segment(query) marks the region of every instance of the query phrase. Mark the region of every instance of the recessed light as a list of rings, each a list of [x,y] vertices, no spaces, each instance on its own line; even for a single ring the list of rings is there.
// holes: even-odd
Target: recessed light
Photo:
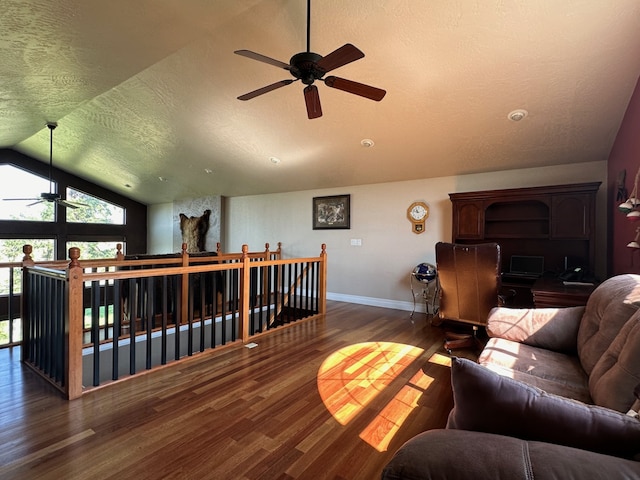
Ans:
[[[361,145],[367,148],[373,147],[374,145],[374,144],[373,140],[369,139],[364,139],[360,141]]]
[[[276,164],[276,165],[281,163],[281,160],[279,158],[271,156],[269,159],[271,163]]]
[[[509,119],[512,121],[517,122],[523,119],[528,116],[528,111],[523,109],[518,109],[509,113],[507,117]]]
[[[158,177],[159,181],[164,182],[168,181],[167,180],[167,178],[165,177],[160,176]]]
[[[213,172],[213,170],[209,168],[205,168],[204,170],[206,174],[212,174]]]

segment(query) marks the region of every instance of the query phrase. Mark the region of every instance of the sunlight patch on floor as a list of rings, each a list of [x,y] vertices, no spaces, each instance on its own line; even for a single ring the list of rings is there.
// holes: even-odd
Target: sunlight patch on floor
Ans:
[[[356,416],[381,392],[424,352],[420,347],[390,342],[368,342],[348,346],[331,354],[320,367],[317,378],[318,390],[327,409],[340,424],[346,425]],[[417,405],[424,390],[429,387],[433,379],[419,370],[360,434],[361,438],[379,451],[385,451],[391,440],[411,412]]]
[[[385,407],[376,418],[361,432],[360,437],[361,438],[380,452],[386,451],[389,443],[413,410],[418,406],[418,402],[423,393],[429,386],[434,379],[420,371],[418,371],[414,376]]]
[[[435,364],[444,366],[451,367],[451,357],[437,353],[435,353],[429,358],[429,362]]]

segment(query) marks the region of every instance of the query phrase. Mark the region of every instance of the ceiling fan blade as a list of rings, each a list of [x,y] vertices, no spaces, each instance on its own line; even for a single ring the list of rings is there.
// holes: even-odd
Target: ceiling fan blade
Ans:
[[[348,43],[325,56],[317,62],[317,66],[326,73],[337,68],[364,57],[365,56],[363,52],[353,45]]]
[[[28,207],[41,203],[42,203],[46,200],[40,199],[35,199],[38,200],[34,202],[27,205]]]
[[[39,198],[35,198],[31,197],[33,198],[3,198],[2,201],[31,201],[42,200]]]
[[[333,76],[330,76],[323,80],[327,86],[377,101],[382,100],[386,93],[386,91],[378,88],[356,82],[342,78]]]
[[[261,54],[256,53],[248,50],[238,50],[233,53],[255,60],[288,70],[292,67],[288,64]]]
[[[76,209],[83,205],[84,204],[79,204],[71,203],[67,201],[62,199],[59,199],[55,202],[65,207],[73,209]]]
[[[309,120],[310,119],[318,118],[322,116],[322,112],[318,90],[315,85],[309,85],[304,88],[304,95],[308,116]]]
[[[296,80],[290,79],[286,79],[288,80],[283,80],[261,88],[237,97],[240,100],[249,100],[258,96],[290,84]]]

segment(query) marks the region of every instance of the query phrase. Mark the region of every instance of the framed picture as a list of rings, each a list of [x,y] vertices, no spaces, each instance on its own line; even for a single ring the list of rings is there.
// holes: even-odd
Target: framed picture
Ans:
[[[318,197],[313,197],[313,229],[350,229],[350,194],[341,195]]]

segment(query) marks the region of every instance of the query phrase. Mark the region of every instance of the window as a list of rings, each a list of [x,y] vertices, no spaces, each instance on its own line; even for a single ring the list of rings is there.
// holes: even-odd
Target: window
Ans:
[[[12,263],[21,262],[24,256],[23,246],[28,244],[33,246],[32,256],[33,260],[54,260],[55,241],[51,239],[0,239],[0,263],[5,263],[5,266],[0,267],[0,346],[12,345],[22,340],[19,298],[22,286],[21,279],[21,266],[7,266],[6,263]]]
[[[32,254],[33,261],[39,261],[54,260],[54,255],[55,243],[53,239],[0,239],[0,263],[6,263],[21,262],[24,256],[23,250],[23,246],[27,244],[32,245],[33,249]],[[20,267],[10,268],[1,267],[0,270],[0,296],[20,293],[21,289],[21,271]],[[0,317],[2,316],[0,311]]]
[[[0,321],[0,345],[7,345],[17,343],[19,343],[22,339],[21,331],[22,327],[20,318],[13,321]]]
[[[123,244],[122,251],[124,253],[124,247],[125,243],[122,241],[68,241],[66,249],[67,253],[70,247],[76,247],[80,249],[80,261],[90,259],[99,259],[110,258],[112,259],[116,257],[117,249],[117,243]]]
[[[50,184],[47,179],[8,164],[0,164],[0,190],[3,199],[0,203],[0,220],[46,221],[51,222],[55,221],[55,211],[53,202],[39,201],[40,195],[44,192],[48,193],[52,186],[54,193],[56,185]]]
[[[33,261],[47,261],[55,259],[55,243],[54,239],[47,238],[33,239],[12,239],[0,238],[0,263],[5,262],[21,262],[24,255],[23,250],[23,246],[28,244],[33,247],[32,255]]]
[[[146,231],[147,219],[146,206],[114,192],[110,192],[74,175],[54,168],[49,176],[41,162],[9,149],[0,150],[0,199],[11,199],[0,202],[0,348],[18,344],[22,341],[20,311],[23,246],[29,243],[33,248],[32,257],[34,261],[68,260],[68,247],[80,247],[81,253],[80,261],[101,258],[115,259],[118,242],[125,253],[125,238],[127,247],[135,252],[144,252],[146,248]],[[59,193],[66,201],[85,204],[81,209],[59,207],[53,201],[40,201],[42,194]]]
[[[125,225],[125,216],[123,208],[72,188],[69,186],[66,190],[66,198],[70,203],[82,204],[82,207],[76,209],[68,208],[66,217],[68,222],[85,223],[93,223],[119,225]]]

